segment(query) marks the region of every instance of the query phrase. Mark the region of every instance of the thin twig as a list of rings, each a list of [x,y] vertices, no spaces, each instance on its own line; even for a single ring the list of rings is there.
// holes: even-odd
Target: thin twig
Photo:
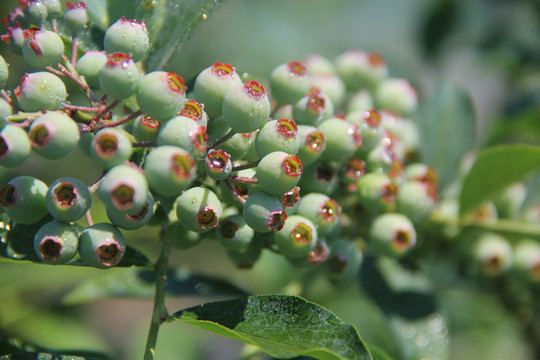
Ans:
[[[245,200],[242,196],[241,197],[238,193],[234,188],[234,187],[230,182],[228,179],[223,179],[224,182],[227,187],[235,197],[235,198],[243,204],[246,202],[246,198]]]
[[[207,148],[207,151],[217,147],[232,137],[235,133],[232,129],[223,136],[223,137],[219,139]]]
[[[140,110],[137,110],[137,111],[117,121],[105,123],[102,123],[102,126],[105,127],[113,127],[121,125],[143,114],[144,113]]]
[[[232,172],[243,170],[252,168],[257,167],[260,161],[260,159],[243,165],[234,166],[231,171],[234,171]]]
[[[72,66],[75,66],[77,59],[78,38],[76,33],[72,33],[72,47],[71,52],[72,50],[71,57],[71,62]]]

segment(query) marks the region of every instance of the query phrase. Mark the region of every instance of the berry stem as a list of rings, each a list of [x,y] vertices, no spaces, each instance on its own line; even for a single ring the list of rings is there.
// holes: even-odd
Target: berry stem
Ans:
[[[96,113],[103,109],[100,107],[90,107],[67,104],[65,104],[63,105],[65,109],[79,111],[88,112],[92,112]]]
[[[78,39],[78,38],[76,33],[72,33],[72,36],[71,63],[74,67],[77,60]]]
[[[65,65],[65,66],[59,63],[58,65],[63,74],[73,80],[85,93],[88,99],[93,103],[98,103],[99,99],[97,95],[88,85],[83,77],[79,76],[73,64],[69,61],[65,55],[63,55],[62,59]]]
[[[57,22],[55,18],[54,18],[52,19],[51,20],[51,27],[52,31],[53,31],[58,34],[58,29]]]
[[[247,169],[252,168],[258,166],[260,159],[243,165],[234,166],[231,171],[238,171]]]
[[[121,125],[143,114],[144,113],[140,110],[138,110],[133,113],[117,121],[105,123],[104,122],[103,127],[113,127]]]
[[[221,138],[216,141],[210,146],[208,147],[207,151],[208,151],[217,147],[232,137],[235,133],[231,128],[222,138]]]
[[[85,217],[87,224],[87,226],[93,226],[94,224],[94,222],[91,216],[90,210],[89,210],[85,213]]]
[[[232,181],[236,182],[247,183],[252,183],[250,184],[258,183],[258,179],[254,178],[249,178],[232,175],[229,176],[229,177]]]
[[[246,202],[246,199],[239,195],[232,185],[228,179],[224,179],[224,182],[227,187],[235,197],[235,198],[243,204]]]
[[[92,131],[96,125],[101,119],[104,115],[111,111],[119,102],[119,101],[120,100],[116,99],[114,101],[94,116],[88,125],[87,127],[82,130],[83,133],[86,132]],[[105,99],[101,100],[105,102]]]
[[[160,254],[155,267],[155,272],[156,276],[155,285],[154,304],[152,318],[149,330],[145,349],[144,360],[154,360],[155,350],[159,328],[164,321],[167,320],[169,314],[164,302],[165,298],[165,290],[167,278],[167,273],[170,249],[170,244],[169,237],[160,236],[161,243]],[[159,233],[163,234],[164,230]]]
[[[53,68],[54,67],[48,66],[46,66],[45,69],[50,72],[60,77],[64,77],[66,76],[63,72]]]

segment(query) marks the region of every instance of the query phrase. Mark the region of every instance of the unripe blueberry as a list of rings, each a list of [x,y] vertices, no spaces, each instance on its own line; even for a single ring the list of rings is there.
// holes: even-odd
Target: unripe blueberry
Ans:
[[[19,2],[19,6],[20,5],[24,15],[24,19],[28,22],[29,25],[37,26],[41,26],[45,23],[48,14],[47,9],[45,5],[42,0],[23,0]]]
[[[225,217],[221,220],[216,230],[216,237],[225,248],[231,251],[245,251],[254,238],[255,231],[247,225],[242,215],[236,214]]]
[[[62,11],[62,6],[59,0],[41,0],[41,2],[45,5],[49,19],[52,19],[57,18],[61,15]],[[67,8],[67,4],[66,2],[66,6]]]
[[[357,281],[361,263],[363,259],[362,252],[359,250],[354,241],[344,238],[339,238],[332,241],[330,253],[325,263],[325,273],[330,281],[332,283],[337,286],[347,286]]]
[[[312,164],[314,162],[319,159],[326,146],[324,134],[316,128],[311,126],[303,125],[299,125],[298,127],[299,149],[296,155],[304,165]]]
[[[373,172],[386,173],[392,178],[396,178],[402,175],[404,167],[401,160],[394,150],[393,145],[387,145],[387,138],[383,138],[382,141],[365,155],[366,168],[368,172]]]
[[[369,91],[364,89],[356,91],[350,95],[346,101],[345,106],[345,112],[347,115],[353,112],[358,111],[364,111],[369,110],[374,108],[374,101]]]
[[[321,155],[322,159],[330,161],[340,161],[350,157],[359,149],[362,144],[362,137],[358,127],[339,118],[334,117],[321,122],[318,126],[318,130],[324,134],[325,144],[325,149]]]
[[[395,209],[398,192],[398,188],[386,174],[373,172],[371,173],[367,173],[358,180],[356,193],[361,204],[370,211],[374,213],[381,213]]]
[[[97,192],[102,201],[107,208],[114,208],[118,211],[129,214],[133,214],[140,210],[146,204],[148,189],[148,184],[143,171],[134,165],[130,164],[121,164],[110,169],[104,176],[99,185]]]
[[[503,237],[495,233],[488,232],[480,235],[476,240],[472,253],[473,259],[480,268],[482,274],[490,276],[496,276],[508,270],[512,264],[513,256],[513,251],[509,242]]]
[[[161,127],[161,123],[157,120],[145,115],[141,115],[135,119],[132,129],[132,133],[136,141],[141,142],[152,142],[156,141],[159,131]]]
[[[52,221],[43,225],[37,232],[34,237],[33,247],[40,260],[48,264],[64,264],[74,258],[77,253],[78,247],[78,233],[70,224],[57,221]]]
[[[15,125],[7,124],[0,132],[0,167],[13,168],[19,166],[27,159],[31,149],[31,144],[27,134],[23,129]]]
[[[250,150],[255,137],[255,131],[250,133],[237,133],[216,148],[223,150],[229,154],[231,161],[234,161],[244,159],[246,155]],[[229,126],[223,117],[212,119],[210,130],[208,134],[208,142],[211,144],[223,137],[230,129]],[[260,159],[258,156],[256,160]]]
[[[341,170],[342,177],[341,178],[347,186],[347,190],[354,193],[357,189],[357,183],[360,178],[364,175],[366,171],[366,167],[365,162],[359,159],[355,158],[348,158],[343,164]]]
[[[267,121],[257,134],[255,140],[255,149],[259,157],[261,158],[275,151],[282,151],[291,154],[295,154],[298,152],[300,143],[298,135],[298,129],[294,121],[285,119]]]
[[[335,74],[336,70],[334,64],[328,59],[319,54],[313,53],[308,55],[304,58],[303,62],[307,69],[309,75],[326,74]]]
[[[296,215],[292,215],[287,218],[282,229],[274,233],[274,238],[275,244],[280,252],[286,257],[292,259],[306,257],[314,247],[317,239],[317,230],[315,224],[310,220],[302,216]]]
[[[204,109],[202,105],[195,101],[190,99],[186,99],[182,107],[178,113],[178,115],[183,116],[189,117],[196,121],[199,126],[207,126],[208,122],[208,116]]]
[[[2,19],[2,23],[7,26],[13,26],[18,25],[20,28],[20,23],[27,27],[27,22],[24,16],[24,14],[21,8],[19,7],[15,7],[9,11],[7,17],[6,17]]]
[[[413,248],[416,243],[416,232],[413,224],[405,215],[394,213],[384,213],[376,217],[372,223],[369,232],[369,246],[378,254],[396,258],[403,256]]]
[[[135,230],[140,228],[147,224],[150,220],[154,213],[155,207],[155,203],[153,198],[149,192],[148,194],[145,203],[140,210],[133,213],[124,213],[116,210],[115,208],[109,207],[106,208],[106,212],[107,216],[113,225],[123,229],[130,230]]]
[[[333,199],[324,194],[316,193],[310,193],[303,196],[300,201],[296,210],[296,214],[306,217],[316,225],[319,236],[325,237],[334,231],[339,224],[339,219],[341,210],[339,204]]]
[[[84,29],[88,20],[87,10],[87,6],[82,0],[74,4],[67,0],[66,5],[66,10],[64,14],[64,24],[68,30],[72,33],[78,33]]]
[[[22,47],[25,40],[24,33],[18,21],[14,26],[6,28],[6,33],[0,37],[3,42],[7,43],[8,47],[13,53],[18,55],[22,55]]]
[[[245,133],[254,131],[258,129],[267,121],[270,114],[270,103],[263,86],[253,80],[249,80],[242,84],[237,86],[229,90],[223,101],[222,110],[223,116],[226,121],[234,132],[239,133]]]
[[[323,120],[332,117],[334,114],[334,105],[328,96],[318,88],[314,87],[309,90],[308,94],[299,100],[294,106],[293,115],[295,122],[299,125],[305,125],[316,126]]]
[[[214,192],[204,187],[193,187],[181,194],[177,200],[177,206],[176,210],[179,222],[189,230],[201,233],[206,232],[216,227],[221,218],[223,210],[221,202]]]
[[[84,76],[86,81],[89,86],[96,87],[99,85],[98,76],[100,71],[107,61],[107,55],[102,51],[92,50],[84,53],[77,61],[75,67],[79,75]]]
[[[185,100],[186,87],[183,78],[173,72],[158,71],[154,71],[145,75],[141,80],[137,93],[137,101],[140,108],[146,115],[161,121],[165,121],[177,115],[181,108]]]
[[[4,127],[4,126],[8,124],[8,120],[7,118],[11,115],[12,115],[13,110],[11,104],[6,101],[5,99],[1,98],[0,99],[0,129],[1,131]]]
[[[230,64],[216,63],[202,71],[196,78],[191,96],[200,103],[204,104],[204,110],[212,119],[219,117],[222,113],[222,105],[225,97],[229,90],[242,84],[242,82],[239,76]]]
[[[242,215],[247,225],[254,230],[258,232],[265,233],[273,231],[278,231],[282,228],[287,217],[287,214],[284,210],[280,200],[276,197],[263,192],[258,192],[249,196],[244,205]]]
[[[159,146],[151,151],[148,155],[145,161],[144,168],[150,189],[155,193],[164,196],[177,196],[191,184],[195,178],[196,174],[196,168],[195,163],[191,155],[184,149],[174,146]]]
[[[347,88],[355,90],[360,89],[372,89],[385,78],[388,76],[388,68],[384,59],[382,56],[376,53],[370,53],[358,50],[349,50],[338,57],[335,61],[335,65],[338,73],[345,83]]]
[[[279,151],[276,151],[269,154],[262,158],[257,167],[256,177],[262,190],[270,194],[277,196],[281,196],[286,192],[290,190],[297,185],[299,178],[302,173],[302,165],[300,161],[296,156]]]
[[[91,205],[92,201],[91,194],[87,186],[81,180],[70,177],[63,177],[56,180],[50,185],[45,198],[47,210],[56,220],[60,221],[69,222],[76,221],[82,217],[87,212]]]
[[[244,251],[238,251],[226,250],[229,256],[235,265],[239,269],[248,269],[252,268],[260,257],[262,252],[263,241],[251,241],[248,246]]]
[[[75,121],[64,113],[59,111],[50,111],[36,118],[32,123],[29,129],[29,136],[32,146],[33,151],[41,157],[50,160],[58,160],[66,157],[73,152],[78,143],[80,136],[79,129]]]
[[[513,266],[518,273],[525,276],[527,280],[537,283],[540,281],[540,245],[537,241],[529,239],[523,239],[515,245]]]
[[[411,85],[408,80],[399,78],[390,78],[382,81],[377,87],[374,93],[374,97],[377,108],[393,111],[399,114],[406,115],[411,113],[417,108],[418,102],[418,96],[416,90]]]
[[[130,54],[134,62],[140,61],[146,53],[149,43],[147,30],[145,22],[139,22],[135,20],[128,20],[124,17],[121,17],[112,25],[106,31],[104,39],[104,48],[107,53],[111,53],[118,52]]]
[[[9,72],[8,70],[8,66],[3,57],[0,54],[0,88],[4,88],[5,85],[7,81]]]
[[[430,183],[434,185],[438,185],[439,179],[436,169],[426,164],[422,163],[412,163],[405,166],[404,171],[404,180],[409,181],[415,181],[425,183]]]
[[[338,173],[336,167],[330,162],[318,161],[303,167],[303,171],[302,176],[298,185],[302,190],[303,193],[317,192],[329,195],[333,193],[338,185]]]
[[[157,146],[170,145],[180,147],[184,149],[195,156],[206,150],[208,137],[205,127],[197,124],[195,120],[185,116],[177,116],[163,123],[157,137]]]
[[[14,91],[19,105],[22,110],[28,112],[34,112],[48,110],[59,110],[67,97],[67,93],[65,85],[59,77],[48,72],[27,73],[22,79],[19,86]]]
[[[336,108],[340,108],[345,101],[346,95],[346,88],[344,83],[340,77],[336,74],[330,73],[328,74],[316,74],[311,76],[310,84],[313,87],[319,88],[322,91],[330,98],[333,104]]]
[[[4,187],[0,189],[0,204],[3,208],[4,212],[13,220],[22,224],[31,224],[36,222],[42,218],[47,214],[47,209],[45,203],[45,197],[48,189],[47,185],[40,180],[30,176],[19,176],[10,180]]]
[[[113,98],[122,99],[126,98],[135,93],[139,85],[141,78],[141,76],[137,66],[129,54],[116,52],[107,56],[107,60],[105,64],[100,70],[98,76],[99,85],[103,91]]]
[[[232,163],[230,158],[228,154],[221,150],[211,150],[207,155],[204,162],[204,168],[206,172],[209,177],[215,180],[223,180],[229,176],[231,172],[232,168]]]
[[[244,182],[238,181],[231,181],[230,183],[235,192],[237,196],[245,200],[253,190],[251,189],[255,184],[249,184]],[[221,193],[221,197],[223,201],[229,204],[241,205],[239,200],[235,195],[234,197],[232,193],[224,183],[220,181],[219,185],[222,191]],[[255,170],[251,168],[237,171],[235,175],[241,178],[253,179],[255,176]]]
[[[311,266],[311,267],[320,265],[324,263],[328,258],[330,254],[330,249],[326,242],[326,239],[322,238],[318,236],[313,248],[306,256],[299,258],[288,258],[287,260],[293,265],[300,268]]]
[[[200,233],[188,230],[179,223],[174,223],[173,225],[167,226],[165,231],[163,234],[163,238],[168,240],[173,248],[185,250],[193,247],[199,244],[203,239]]]
[[[306,94],[310,85],[306,68],[303,64],[298,61],[292,61],[280,65],[273,70],[270,76],[270,86],[272,95],[279,105],[288,104],[294,104]]]
[[[56,66],[60,61],[64,52],[64,45],[62,40],[58,34],[52,31],[36,28],[32,28],[24,31],[25,39],[22,49],[22,54],[27,62],[34,67],[43,68],[47,66]]]
[[[287,209],[291,209],[295,207],[298,203],[300,199],[299,191],[299,187],[297,186],[292,189],[284,194],[281,198],[281,202],[284,208]]]
[[[132,150],[132,143],[128,134],[120,128],[103,128],[97,132],[90,143],[89,152],[90,155],[95,164],[105,169],[108,169],[125,162],[130,157]]]
[[[414,157],[419,150],[420,142],[420,135],[419,130],[415,123],[410,119],[404,118],[391,111],[381,111],[384,127],[386,128],[388,137],[392,140],[392,147],[397,156],[402,159],[406,157]]]
[[[82,231],[79,236],[79,254],[81,259],[86,265],[104,269],[112,267],[118,264],[125,254],[126,248],[126,243],[123,235],[116,227],[108,223],[98,223],[87,228]]]
[[[515,183],[504,190],[494,199],[494,203],[497,209],[498,217],[503,218],[515,219],[519,218],[522,207],[525,200],[527,196],[527,186],[523,183]]]
[[[431,214],[437,200],[438,194],[435,185],[428,183],[423,183],[414,181],[403,182],[399,187],[399,191],[396,200],[396,211],[405,215],[415,223],[421,223],[427,220]]]
[[[362,147],[360,150],[364,153],[372,149],[380,143],[384,134],[384,127],[383,127],[381,114],[376,109],[371,109],[367,110],[361,110],[348,113],[346,117],[346,121],[357,126],[361,137],[362,137]]]

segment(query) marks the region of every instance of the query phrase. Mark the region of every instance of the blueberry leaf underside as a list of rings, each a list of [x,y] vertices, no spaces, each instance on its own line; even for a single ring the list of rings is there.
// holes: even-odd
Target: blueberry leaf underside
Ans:
[[[300,356],[308,356],[322,360],[362,360],[372,359],[368,349],[359,336],[354,326],[346,324],[325,308],[295,296],[281,295],[261,295],[204,304],[183,310],[172,315],[172,319],[199,327],[210,332],[238,340],[258,347],[263,351],[276,358],[290,358]]]
[[[422,141],[420,146],[421,156],[426,163],[436,168],[441,180],[441,186],[448,185],[455,177],[462,157],[473,148],[475,140],[475,116],[471,99],[466,91],[447,79],[438,85],[431,99],[427,101],[423,109],[420,118],[419,128]]]
[[[519,144],[512,144],[510,145],[503,145],[486,149],[481,152],[465,178],[460,196],[460,215],[464,215],[476,209],[483,203],[493,198],[509,186],[528,177],[540,169],[540,147],[531,145]]]

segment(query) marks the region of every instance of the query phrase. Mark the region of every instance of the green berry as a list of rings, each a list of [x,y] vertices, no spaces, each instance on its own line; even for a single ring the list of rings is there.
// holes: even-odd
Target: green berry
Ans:
[[[141,210],[146,203],[148,190],[148,184],[143,171],[134,165],[130,164],[121,164],[110,169],[105,175],[99,184],[97,192],[102,201],[107,208],[112,208],[127,214],[132,214]]]
[[[179,222],[187,229],[193,231],[201,233],[206,232],[216,227],[221,218],[223,210],[221,202],[214,192],[204,187],[193,187],[186,191],[178,198],[176,210]]]
[[[363,154],[377,146],[382,140],[384,133],[384,128],[382,124],[382,118],[379,112],[374,109],[370,110],[361,110],[352,112],[347,114],[346,121],[357,126],[359,131],[359,134],[362,138],[362,146],[360,150]]]
[[[360,203],[372,213],[380,213],[395,210],[397,195],[398,197],[398,188],[386,174],[373,172],[375,173],[367,173],[358,180],[356,194]]]
[[[6,43],[7,43],[9,50],[18,55],[22,55],[22,47],[25,41],[24,33],[18,21],[12,26],[6,28],[6,34],[2,35],[1,40]]]
[[[117,99],[123,99],[129,97],[137,91],[141,78],[140,73],[135,63],[129,54],[117,52],[107,55],[107,60],[105,64],[100,70],[98,76],[98,81],[102,90],[110,96]]]
[[[330,161],[341,161],[352,156],[360,147],[362,144],[362,137],[357,126],[335,117],[322,121],[318,126],[318,130],[324,134],[325,144],[325,149],[321,155],[322,159]]]
[[[360,111],[366,111],[374,108],[374,101],[370,92],[364,89],[356,91],[349,95],[346,101],[345,106],[345,112],[347,115],[353,112]]]
[[[31,150],[31,144],[27,134],[23,129],[15,125],[7,124],[0,132],[0,167],[11,168],[17,167],[26,161]]]
[[[488,232],[481,234],[476,240],[472,252],[473,259],[479,267],[482,274],[489,276],[496,276],[508,270],[512,264],[513,256],[513,251],[511,246],[507,239],[495,233]]]
[[[306,68],[303,64],[298,61],[292,61],[280,65],[273,70],[270,76],[270,87],[273,97],[279,105],[288,104],[294,104],[306,94],[310,85]]]
[[[12,115],[13,110],[11,104],[6,101],[5,99],[1,98],[0,99],[0,129],[1,131],[4,127],[4,126],[8,124],[8,120],[7,118],[11,115]]]
[[[318,88],[314,87],[309,90],[307,95],[302,98],[294,105],[293,112],[293,116],[296,124],[301,125],[317,126],[322,120],[332,117],[334,114],[334,105],[328,96]]]
[[[308,193],[301,198],[297,208],[296,209],[296,214],[306,217],[316,225],[319,236],[325,237],[333,232],[339,224],[339,221],[341,209],[337,202],[324,194],[316,193]]]
[[[349,50],[338,57],[335,61],[335,65],[338,73],[345,83],[348,89],[356,90],[361,89],[372,89],[377,86],[380,82],[388,76],[388,68],[383,57],[376,53],[370,53],[358,50]]]
[[[254,131],[258,129],[267,121],[270,114],[270,102],[263,86],[253,80],[249,80],[242,84],[237,86],[229,90],[223,101],[222,110],[224,119],[235,133],[245,133]]]
[[[134,62],[140,61],[145,55],[149,45],[149,42],[147,30],[145,22],[139,22],[135,20],[128,20],[124,17],[121,17],[107,29],[104,39],[104,48],[107,53],[121,52],[122,53],[130,54]]]
[[[392,111],[402,115],[406,115],[411,113],[417,108],[418,102],[418,96],[416,90],[411,85],[408,80],[400,78],[389,78],[382,81],[377,87],[374,93],[374,97],[376,106],[378,108]]]
[[[524,275],[527,280],[536,283],[540,282],[540,245],[537,241],[529,239],[523,239],[515,245],[514,254],[513,266],[520,275]]]
[[[22,47],[22,53],[25,60],[34,67],[43,68],[47,66],[56,66],[60,61],[64,52],[64,45],[62,40],[58,34],[52,31],[36,28],[32,28],[24,31],[25,38],[25,42]]]
[[[47,212],[45,201],[46,194],[48,189],[47,185],[40,180],[30,176],[19,176],[10,180],[4,187],[0,189],[0,204],[7,215],[13,220],[22,224],[31,224],[36,222],[45,216]]]
[[[255,184],[249,184],[244,182],[238,181],[234,181],[235,177],[230,178],[230,183],[235,192],[237,196],[243,199],[247,199],[249,194],[253,192],[253,188],[257,185]],[[234,196],[228,187],[223,182],[219,182],[219,186],[222,190],[221,197],[223,201],[229,204],[241,205],[238,198]],[[256,173],[254,169],[250,168],[236,172],[236,177],[247,179],[254,179]]]
[[[265,156],[272,152],[281,151],[291,154],[295,154],[298,152],[300,143],[298,135],[298,129],[294,121],[285,119],[267,121],[257,134],[254,145],[257,153],[260,158]]]
[[[87,228],[82,231],[79,236],[79,254],[81,259],[86,265],[103,269],[109,268],[118,264],[125,254],[126,248],[126,243],[123,235],[116,227],[108,223],[98,223]]]
[[[325,141],[324,134],[318,130],[314,127],[305,125],[299,125],[298,129],[299,149],[296,155],[304,165],[312,164],[319,159],[326,146]]]
[[[327,244],[325,239],[318,236],[312,250],[306,255],[302,257],[296,258],[287,258],[288,261],[293,265],[299,268],[310,267],[317,266],[323,264],[327,260],[330,253],[330,249]]]
[[[178,115],[183,116],[189,117],[196,121],[199,126],[207,126],[208,122],[208,116],[202,105],[195,101],[190,99],[186,99],[182,107],[178,113]]]
[[[421,223],[427,220],[431,214],[437,201],[438,195],[436,187],[432,184],[413,181],[401,183],[396,200],[396,211],[405,215],[415,223]]]
[[[318,54],[313,53],[306,56],[303,61],[307,69],[309,75],[326,74],[335,74],[336,70],[334,64],[328,59]]]
[[[285,209],[291,209],[296,208],[298,203],[300,199],[299,191],[300,191],[298,186],[295,187],[286,193],[285,192],[281,198],[281,203]],[[287,210],[289,215],[290,214],[289,210]]]
[[[401,160],[394,150],[393,144],[387,145],[387,138],[383,138],[383,140],[375,147],[368,152],[365,156],[366,168],[368,172],[376,172],[388,174],[392,178],[396,178],[402,175],[404,167]]]
[[[180,147],[184,149],[196,157],[202,152],[206,150],[208,137],[205,126],[199,126],[196,121],[191,118],[184,116],[177,116],[163,123],[157,137],[157,146],[170,145]]]
[[[125,162],[130,157],[132,150],[132,145],[130,137],[125,131],[120,128],[103,128],[97,132],[90,143],[89,152],[90,155],[95,164],[105,169],[108,169]]]
[[[235,71],[234,67],[228,64],[216,63],[202,71],[196,78],[191,96],[195,100],[200,103],[204,104],[204,110],[211,119],[221,116],[223,101],[229,90],[242,84],[240,77]]]
[[[62,11],[62,6],[59,0],[41,0],[41,2],[45,5],[49,19],[52,19],[57,18],[61,15]],[[67,1],[66,3],[66,8],[67,6]]]
[[[344,83],[340,77],[335,74],[330,73],[328,74],[315,74],[311,76],[310,84],[313,87],[319,88],[322,91],[329,97],[335,107],[340,108],[344,104],[346,97],[346,88]]]
[[[256,177],[262,190],[268,193],[279,197],[293,188],[297,185],[299,178],[302,173],[302,165],[300,161],[296,156],[281,151],[277,151],[269,154],[262,158],[257,167]]]
[[[61,177],[53,182],[48,189],[45,200],[48,211],[56,220],[60,221],[69,222],[76,221],[82,217],[87,212],[91,205],[92,201],[91,194],[87,186],[79,179],[68,177]]]
[[[107,62],[107,56],[104,52],[95,50],[91,50],[84,53],[77,61],[75,67],[78,74],[84,77],[88,85],[96,88],[99,84],[98,76],[100,71]]]
[[[0,88],[4,88],[6,84],[8,77],[9,74],[8,67],[7,63],[6,63],[4,58],[0,55]]]
[[[199,244],[203,239],[200,233],[188,230],[179,223],[175,223],[175,224],[168,226],[163,234],[163,238],[169,240],[172,247],[177,249],[181,249],[183,250],[191,248]]]
[[[67,97],[67,93],[65,85],[59,77],[48,72],[27,73],[22,79],[20,84],[15,90],[15,94],[19,105],[22,110],[28,112],[35,112],[47,110],[59,110]]]
[[[332,194],[336,189],[338,185],[338,173],[334,163],[323,161],[318,161],[303,167],[302,176],[298,185],[302,190],[303,193],[308,193],[313,192],[322,193],[328,195]]]
[[[255,137],[253,132],[249,133],[238,133],[234,135],[226,141],[218,146],[217,148],[226,152],[229,154],[231,161],[234,161],[244,159],[246,155],[251,148]],[[208,143],[213,143],[221,138],[231,129],[223,117],[219,117],[212,120],[208,135]]]
[[[38,26],[42,26],[46,21],[48,15],[47,8],[42,0],[24,0],[18,2],[21,7],[22,11],[24,15],[24,19],[28,22],[29,25]]]
[[[141,209],[135,212],[131,213],[125,213],[118,211],[114,208],[110,207],[106,208],[106,212],[107,216],[113,225],[123,229],[130,230],[135,230],[140,228],[147,224],[150,220],[154,213],[155,207],[155,203],[151,195],[148,192],[147,198],[145,203]]]
[[[412,249],[416,243],[416,232],[413,224],[405,215],[394,213],[384,213],[376,217],[372,223],[369,232],[369,246],[378,254],[395,258],[402,257]]]
[[[282,228],[287,217],[287,214],[284,210],[280,200],[276,197],[263,192],[258,192],[249,196],[244,205],[242,215],[247,225],[254,230],[258,232],[265,233],[273,231],[278,231]]]
[[[216,237],[225,248],[231,251],[245,251],[248,247],[254,238],[254,230],[247,225],[243,217],[238,214],[225,217],[221,220],[216,230]]]
[[[363,257],[362,253],[353,241],[345,238],[339,238],[332,241],[330,253],[325,263],[325,273],[332,284],[342,287],[350,285],[358,281],[358,277]]]
[[[81,31],[85,28],[88,21],[87,6],[82,0],[74,4],[67,0],[66,5],[66,10],[64,14],[64,24],[68,30],[72,33],[77,33]]]
[[[317,239],[317,230],[315,224],[305,217],[297,215],[292,215],[287,218],[282,229],[274,233],[274,238],[275,244],[280,252],[286,257],[292,259],[306,257],[313,249]]]
[[[354,193],[357,189],[357,183],[360,178],[365,175],[366,169],[365,162],[359,159],[355,158],[348,158],[343,164],[341,170],[341,178],[347,186],[347,190]]]
[[[32,146],[33,151],[41,157],[50,160],[59,160],[66,157],[71,154],[77,145],[80,137],[79,129],[75,121],[64,113],[59,111],[50,111],[36,118],[32,123],[29,129],[29,136]]]
[[[204,164],[204,168],[206,172],[209,177],[215,180],[223,180],[229,176],[231,172],[232,168],[232,163],[228,154],[221,150],[211,150],[207,155]]]
[[[251,241],[246,249],[242,251],[226,250],[229,256],[235,265],[239,269],[251,269],[255,264],[260,257],[262,252],[263,241]]]
[[[52,221],[43,225],[37,232],[34,237],[33,247],[40,260],[48,264],[65,264],[76,256],[78,248],[78,233],[72,226],[66,223],[57,221]]]
[[[145,75],[141,80],[137,93],[137,101],[141,110],[147,115],[160,121],[166,121],[176,116],[181,109],[185,99],[186,87],[183,78],[173,72],[158,71],[154,71]]]
[[[152,142],[157,141],[157,137],[162,124],[157,120],[145,115],[140,115],[142,116],[137,117],[133,123],[132,129],[132,133],[136,141],[141,142]]]
[[[424,183],[430,183],[434,185],[438,185],[439,181],[438,174],[435,168],[426,164],[422,163],[411,163],[406,165],[404,169],[404,180],[411,181],[416,181]]]

